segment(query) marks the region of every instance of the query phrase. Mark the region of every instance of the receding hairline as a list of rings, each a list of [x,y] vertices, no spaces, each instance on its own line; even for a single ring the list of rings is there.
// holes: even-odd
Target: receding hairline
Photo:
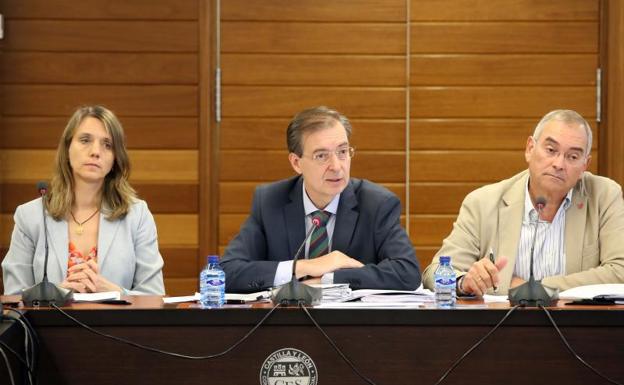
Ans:
[[[538,123],[535,128],[532,136],[534,140],[538,140],[540,137],[545,127],[555,121],[563,123],[568,128],[579,128],[584,131],[586,140],[586,147],[584,150],[584,155],[588,156],[590,154],[593,138],[591,127],[587,121],[579,114],[575,111],[571,110],[553,110],[545,115]]]

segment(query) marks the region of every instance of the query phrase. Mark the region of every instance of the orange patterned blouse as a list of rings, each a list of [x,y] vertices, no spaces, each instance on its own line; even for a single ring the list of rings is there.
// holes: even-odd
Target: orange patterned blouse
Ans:
[[[92,259],[97,260],[97,249],[96,245],[91,248],[86,256],[83,255],[81,251],[76,248],[74,244],[70,240],[69,244],[69,248],[68,269],[78,264],[86,262]]]

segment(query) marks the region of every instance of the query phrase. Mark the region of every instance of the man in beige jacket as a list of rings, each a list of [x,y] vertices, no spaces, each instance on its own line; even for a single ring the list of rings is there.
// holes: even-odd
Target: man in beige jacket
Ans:
[[[441,255],[450,255],[458,277],[457,290],[460,295],[481,295],[491,293],[495,286],[498,294],[507,294],[508,290],[525,282],[530,275],[530,254],[534,243],[534,271],[536,279],[541,279],[545,286],[562,290],[582,285],[606,283],[624,283],[624,204],[621,187],[611,179],[594,175],[586,171],[591,160],[592,133],[589,125],[578,113],[568,110],[557,110],[549,113],[539,122],[533,135],[528,138],[525,153],[528,169],[506,180],[479,188],[465,198],[452,231],[423,274],[424,286],[433,290],[434,284],[433,276]],[[545,205],[535,205],[541,200],[545,200]],[[495,263],[489,257],[491,252],[495,258]]]

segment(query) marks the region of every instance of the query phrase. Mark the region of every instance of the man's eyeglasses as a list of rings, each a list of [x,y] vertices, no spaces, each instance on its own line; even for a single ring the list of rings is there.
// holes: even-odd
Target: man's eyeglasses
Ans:
[[[571,166],[579,166],[585,162],[587,158],[584,154],[578,151],[570,151],[566,153],[563,153],[563,157],[566,163]],[[553,146],[548,143],[544,143],[538,146],[544,153],[548,158],[558,158],[561,152]],[[536,143],[537,146],[537,140]]]
[[[318,151],[312,154],[311,159],[319,165],[323,165],[329,162],[332,153],[334,153],[339,160],[343,161],[350,158],[354,157],[355,149],[352,147],[342,147],[332,151]]]

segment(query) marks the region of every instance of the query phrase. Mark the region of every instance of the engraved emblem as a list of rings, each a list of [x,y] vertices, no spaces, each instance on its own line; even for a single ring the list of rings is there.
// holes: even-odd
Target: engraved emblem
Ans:
[[[312,359],[305,352],[292,348],[282,348],[270,354],[266,359],[262,365],[260,373],[260,385],[316,385],[318,377],[316,366]]]

